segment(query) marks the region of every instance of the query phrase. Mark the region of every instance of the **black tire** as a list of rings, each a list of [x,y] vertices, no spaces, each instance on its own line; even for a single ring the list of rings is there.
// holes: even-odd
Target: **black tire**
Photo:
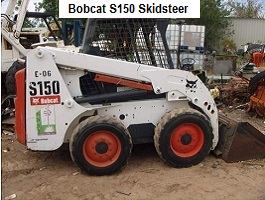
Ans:
[[[207,156],[210,151],[212,145],[212,141],[213,137],[212,130],[209,120],[202,114],[196,110],[189,108],[184,109],[177,109],[173,110],[165,115],[160,121],[155,129],[155,133],[154,138],[155,147],[159,155],[165,162],[174,167],[189,167],[195,165],[199,163]]]
[[[18,60],[16,61],[15,61],[9,69],[6,75],[5,85],[6,89],[7,95],[12,95],[16,94],[16,87],[15,74],[20,70],[24,68],[25,68],[25,62],[22,62]]]
[[[262,79],[265,79],[265,71],[263,71],[256,75],[252,78],[251,79],[249,82],[249,88],[252,95],[256,90],[259,83]]]
[[[77,166],[82,170],[92,175],[107,175],[112,174],[120,170],[124,166],[126,165],[128,161],[131,156],[132,144],[132,140],[130,135],[128,131],[123,124],[108,116],[92,116],[83,121],[76,127],[70,140],[70,154],[72,159]]]

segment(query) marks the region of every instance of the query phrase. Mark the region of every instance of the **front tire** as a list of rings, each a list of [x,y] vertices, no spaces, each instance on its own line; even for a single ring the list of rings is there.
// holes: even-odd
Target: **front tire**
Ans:
[[[72,159],[79,168],[89,174],[96,175],[107,175],[112,174],[120,170],[128,161],[131,156],[132,142],[131,136],[128,131],[123,124],[108,116],[92,116],[81,122],[76,128],[70,140],[70,152]]]
[[[207,156],[211,149],[213,136],[212,129],[208,120],[205,116],[196,110],[189,108],[185,109],[176,109],[166,114],[160,121],[157,126],[155,130],[154,142],[157,151],[160,156],[165,162],[174,167],[189,167],[195,165],[199,163]]]

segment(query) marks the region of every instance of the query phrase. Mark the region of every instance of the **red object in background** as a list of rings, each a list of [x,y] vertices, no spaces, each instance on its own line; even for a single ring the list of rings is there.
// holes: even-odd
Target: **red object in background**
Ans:
[[[253,62],[255,65],[255,66],[259,67],[264,57],[264,53],[256,52],[254,53],[253,54]]]

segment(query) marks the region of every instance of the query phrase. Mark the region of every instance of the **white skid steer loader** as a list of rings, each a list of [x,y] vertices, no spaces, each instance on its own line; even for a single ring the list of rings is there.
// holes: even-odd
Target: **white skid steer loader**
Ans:
[[[200,163],[217,145],[219,139],[218,112],[216,105],[208,90],[200,79],[191,72],[177,69],[173,69],[166,43],[164,31],[166,27],[161,21],[154,19],[108,19],[99,26],[93,26],[101,21],[93,19],[88,21],[83,43],[82,52],[78,53],[49,47],[39,47],[28,53],[27,58],[26,68],[19,71],[16,75],[17,96],[15,101],[16,111],[16,120],[15,129],[19,142],[26,145],[28,149],[40,151],[50,151],[58,149],[65,143],[69,143],[70,154],[75,164],[82,170],[90,174],[100,175],[116,173],[129,161],[133,144],[153,142],[159,155],[165,162],[174,167],[188,167]]]

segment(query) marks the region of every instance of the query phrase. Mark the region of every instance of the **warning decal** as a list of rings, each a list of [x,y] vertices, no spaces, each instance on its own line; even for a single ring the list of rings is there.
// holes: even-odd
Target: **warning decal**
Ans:
[[[55,113],[54,106],[52,105],[50,106],[46,106],[44,107],[36,113],[36,117],[37,125],[38,134],[43,135],[51,135],[56,134],[56,130]]]

